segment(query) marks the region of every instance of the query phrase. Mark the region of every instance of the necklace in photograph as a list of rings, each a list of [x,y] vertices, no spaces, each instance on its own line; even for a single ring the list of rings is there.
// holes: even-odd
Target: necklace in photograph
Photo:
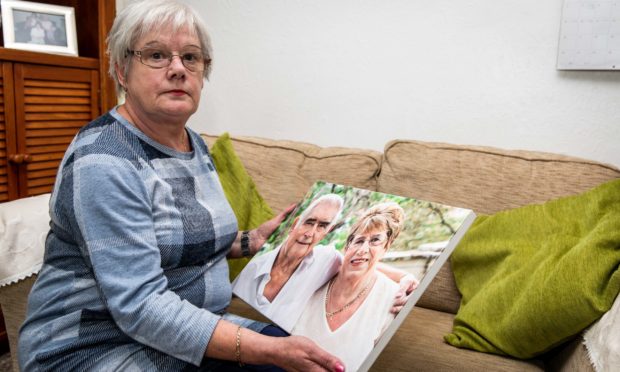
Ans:
[[[352,300],[347,303],[341,308],[331,312],[327,311],[331,290],[334,279],[331,279],[328,286],[325,297],[325,309],[327,317],[331,319],[335,315],[347,309],[363,296],[367,291],[370,287],[373,281],[371,277],[368,283]]]

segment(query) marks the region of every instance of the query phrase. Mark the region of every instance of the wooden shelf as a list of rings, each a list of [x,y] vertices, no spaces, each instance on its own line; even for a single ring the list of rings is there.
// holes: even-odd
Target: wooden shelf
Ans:
[[[55,54],[37,52],[0,47],[0,60],[8,60],[16,62],[43,64],[57,66],[91,69],[98,69],[100,65],[99,59],[83,57],[68,56]]]

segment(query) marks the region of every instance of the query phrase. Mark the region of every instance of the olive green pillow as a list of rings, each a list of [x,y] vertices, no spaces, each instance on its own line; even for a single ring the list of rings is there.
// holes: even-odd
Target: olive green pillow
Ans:
[[[255,184],[235,152],[228,133],[223,133],[212,146],[210,150],[221,183],[226,196],[236,216],[240,230],[249,230],[254,228],[273,217],[273,213],[271,209],[261,196],[257,190]],[[229,259],[230,279],[233,280],[245,266],[249,260],[248,258],[243,258],[239,259]]]
[[[445,340],[454,346],[523,358],[529,358],[545,352],[571,338],[595,321],[610,308],[620,290],[620,180],[615,180],[578,195],[480,217],[474,223],[452,255],[451,262],[457,285],[462,295],[461,306],[455,318],[452,333],[445,336]]]

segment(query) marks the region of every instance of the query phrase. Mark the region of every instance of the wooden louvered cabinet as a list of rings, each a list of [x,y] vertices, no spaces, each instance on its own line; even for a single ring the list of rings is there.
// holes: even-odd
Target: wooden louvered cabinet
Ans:
[[[99,81],[98,62],[90,59],[59,56],[55,56],[51,59],[60,59],[63,65],[49,65],[2,60],[0,52],[1,77],[0,138],[0,202],[50,192],[54,182],[57,170],[64,153],[73,137],[81,127],[100,114],[99,101]]]
[[[2,35],[0,31],[0,202],[45,193],[51,190],[60,161],[69,143],[79,128],[116,104],[116,96],[113,82],[107,77],[108,63],[105,40],[115,16],[116,4],[115,0],[37,0],[37,2],[72,7],[75,13],[79,57],[58,55],[6,48],[2,47]]]

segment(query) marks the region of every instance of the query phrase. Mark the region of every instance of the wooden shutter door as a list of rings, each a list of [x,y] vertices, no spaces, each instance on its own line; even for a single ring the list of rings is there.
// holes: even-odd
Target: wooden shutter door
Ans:
[[[51,192],[57,170],[66,149],[79,129],[93,119],[100,115],[98,99],[98,72],[94,70],[52,67],[24,64],[15,64],[14,69],[15,97],[17,132],[17,146],[19,152],[29,154],[30,158],[26,166],[26,172],[21,172],[19,176],[20,196],[31,196]]]
[[[8,157],[17,153],[15,134],[14,99],[13,90],[13,74],[12,63],[0,62],[0,202],[16,199],[18,196],[17,184],[18,174],[18,167],[13,163],[9,162]]]

